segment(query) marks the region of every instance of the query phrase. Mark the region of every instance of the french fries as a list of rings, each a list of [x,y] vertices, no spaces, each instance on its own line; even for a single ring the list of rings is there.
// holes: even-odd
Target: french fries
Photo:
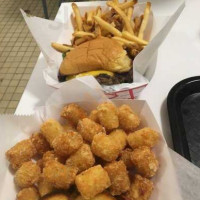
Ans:
[[[116,4],[110,1],[109,2],[108,0],[107,5],[111,7],[120,15],[123,20],[125,24],[126,30],[132,34],[133,34],[133,29],[132,29],[130,21],[129,21],[127,16],[126,15],[123,11],[123,10],[119,8]]]
[[[138,36],[140,39],[143,39],[144,31],[147,25],[149,17],[151,7],[151,3],[149,2],[147,2],[146,5],[143,18],[139,31]]]
[[[78,31],[83,31],[83,27],[82,26],[83,22],[81,16],[80,11],[78,7],[75,3],[72,3],[72,8],[74,12],[75,16],[76,23],[77,25]]]
[[[90,11],[86,13],[86,20],[88,25],[92,25],[93,23],[93,19],[94,11]]]
[[[127,52],[129,56],[133,59],[148,43],[144,38],[145,30],[147,26],[150,14],[151,7],[151,3],[147,1],[145,9],[143,14],[139,16],[137,14],[133,19],[133,14],[137,0],[126,0],[122,3],[119,2],[119,0],[111,0],[106,3],[109,8],[105,11],[99,6],[92,10],[87,11],[83,16],[81,16],[79,8],[76,3],[72,3],[72,7],[74,14],[75,20],[75,24],[73,36],[72,45],[68,45],[53,43],[50,45],[59,52],[64,53],[71,50],[75,47],[80,45],[85,42],[92,40],[99,37],[107,37],[112,39],[118,42]]]
[[[132,41],[144,46],[148,44],[148,41],[146,41],[137,37],[138,36],[135,36],[126,31],[123,31],[122,33],[122,37],[123,37],[128,40]]]
[[[99,17],[95,16],[94,17],[94,18],[97,22],[102,28],[103,29],[104,29],[116,36],[121,37],[122,35],[122,34],[119,30],[115,28],[111,25]]]
[[[137,3],[137,0],[131,0],[133,1],[129,1],[119,4],[119,8],[121,8],[123,10],[133,6]]]
[[[101,29],[99,24],[95,21],[95,33],[97,36],[101,35]],[[96,12],[96,16],[101,18],[102,12],[102,10],[100,6],[98,8],[97,6]]]
[[[134,46],[138,45],[134,42],[120,37],[113,37],[111,38],[117,41],[123,45],[126,46],[131,46],[129,45]]]
[[[74,32],[73,35],[75,37],[81,37],[86,36],[90,36],[94,38],[95,38],[95,34],[93,33],[81,31],[76,31],[78,32]]]
[[[57,43],[52,42],[51,45],[53,48],[59,52],[63,53],[67,53],[66,52],[71,50],[74,49],[73,47],[69,45],[65,45]]]

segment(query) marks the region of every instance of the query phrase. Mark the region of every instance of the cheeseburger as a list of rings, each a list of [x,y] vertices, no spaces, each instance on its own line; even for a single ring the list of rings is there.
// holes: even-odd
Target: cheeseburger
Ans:
[[[132,59],[128,57],[127,51],[123,49],[122,45],[121,45],[115,40],[105,37],[98,37],[98,38],[88,41],[76,47],[67,53],[62,62],[59,71],[59,80],[62,81],[68,80],[79,77],[90,75],[94,76],[100,84],[109,85],[123,83],[128,82],[132,82]]]

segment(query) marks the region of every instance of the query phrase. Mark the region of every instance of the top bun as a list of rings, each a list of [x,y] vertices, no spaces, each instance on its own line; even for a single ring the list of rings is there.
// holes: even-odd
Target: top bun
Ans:
[[[102,69],[107,70],[112,72],[116,72],[120,73],[129,71],[131,67],[131,60],[127,55],[127,53],[118,42],[112,39],[104,37],[99,37],[99,38],[86,42],[78,46],[74,49],[69,52],[61,64],[60,69],[60,73],[64,75],[68,75],[79,74],[79,73]]]

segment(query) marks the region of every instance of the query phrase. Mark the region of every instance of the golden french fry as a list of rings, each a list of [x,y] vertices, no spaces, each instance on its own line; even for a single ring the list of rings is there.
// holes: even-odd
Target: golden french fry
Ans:
[[[95,38],[95,34],[88,32],[80,31],[76,31],[78,32],[74,32],[73,35],[75,37],[81,37],[86,36],[90,36],[94,38]]]
[[[64,53],[73,49],[75,49],[69,45],[68,46],[61,44],[52,42],[51,45],[53,48],[59,52]]]
[[[85,24],[87,23],[83,23],[83,28],[85,32],[90,32],[92,30],[93,26],[91,25]]]
[[[120,4],[117,6],[123,10],[133,6],[137,3],[137,0],[131,0],[133,1],[128,1]]]
[[[100,36],[101,34],[101,29],[99,24],[95,21],[95,31],[94,31],[96,36]],[[94,15],[101,18],[102,12],[102,10],[100,6],[99,5],[96,9],[96,15]]]
[[[86,18],[87,24],[92,25],[93,23],[93,19],[94,11],[92,10],[88,12],[86,12]]]
[[[108,0],[107,5],[113,8],[122,18],[125,24],[126,30],[132,34],[134,34],[132,29],[130,21],[129,22],[128,18],[122,9],[120,9],[117,5],[110,1],[109,2]]]
[[[127,17],[129,21],[132,21],[133,9],[133,7],[129,7],[127,10]]]
[[[122,33],[107,22],[100,18],[101,17],[94,16],[94,18],[98,24],[103,28],[101,29],[104,29],[109,32],[116,36],[121,37],[122,35]]]
[[[122,33],[122,37],[126,39],[137,43],[144,46],[148,44],[148,41],[146,41],[142,39],[137,37],[138,36],[133,35],[126,31],[123,31]]]
[[[83,27],[82,26],[83,23],[79,8],[78,7],[75,3],[72,3],[72,8],[74,12],[75,16],[76,23],[77,25],[78,31],[83,31]]]
[[[96,16],[101,17],[102,11],[101,7],[99,5],[96,10]]]
[[[119,1],[117,0],[113,0],[114,3],[119,4]]]
[[[111,38],[121,43],[126,46],[131,46],[129,45],[136,46],[138,45],[134,42],[120,37],[119,37],[113,37]]]
[[[139,31],[138,36],[139,38],[143,39],[144,31],[147,25],[149,17],[151,7],[151,3],[149,2],[147,2],[146,5],[143,18]]]
[[[80,38],[75,38],[74,43],[75,46],[77,46],[83,43],[92,39],[94,38],[89,36],[85,36]]]
[[[141,17],[135,17],[134,20],[134,31],[135,35],[139,35],[138,34],[141,24],[143,17],[143,15],[139,16]]]

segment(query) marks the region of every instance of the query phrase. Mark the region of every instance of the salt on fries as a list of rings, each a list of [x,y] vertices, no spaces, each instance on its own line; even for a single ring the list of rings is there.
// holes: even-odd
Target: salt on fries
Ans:
[[[53,48],[60,52],[66,52],[73,49],[73,47],[77,46],[83,43],[98,37],[100,36],[107,37],[111,38],[119,42],[123,47],[123,48],[127,48],[131,49],[131,52],[138,52],[142,50],[148,43],[144,38],[144,33],[148,23],[151,7],[151,3],[147,2],[145,7],[144,14],[140,16],[135,16],[133,20],[134,7],[138,0],[129,0],[131,1],[125,0],[122,4],[117,0],[107,1],[107,4],[110,9],[103,12],[100,6],[93,10],[91,10],[85,13],[84,16],[81,16],[79,8],[76,3],[72,3],[72,7],[73,9],[76,26],[75,30],[73,34],[74,38],[72,41],[72,46],[66,46],[61,44],[51,43]]]

